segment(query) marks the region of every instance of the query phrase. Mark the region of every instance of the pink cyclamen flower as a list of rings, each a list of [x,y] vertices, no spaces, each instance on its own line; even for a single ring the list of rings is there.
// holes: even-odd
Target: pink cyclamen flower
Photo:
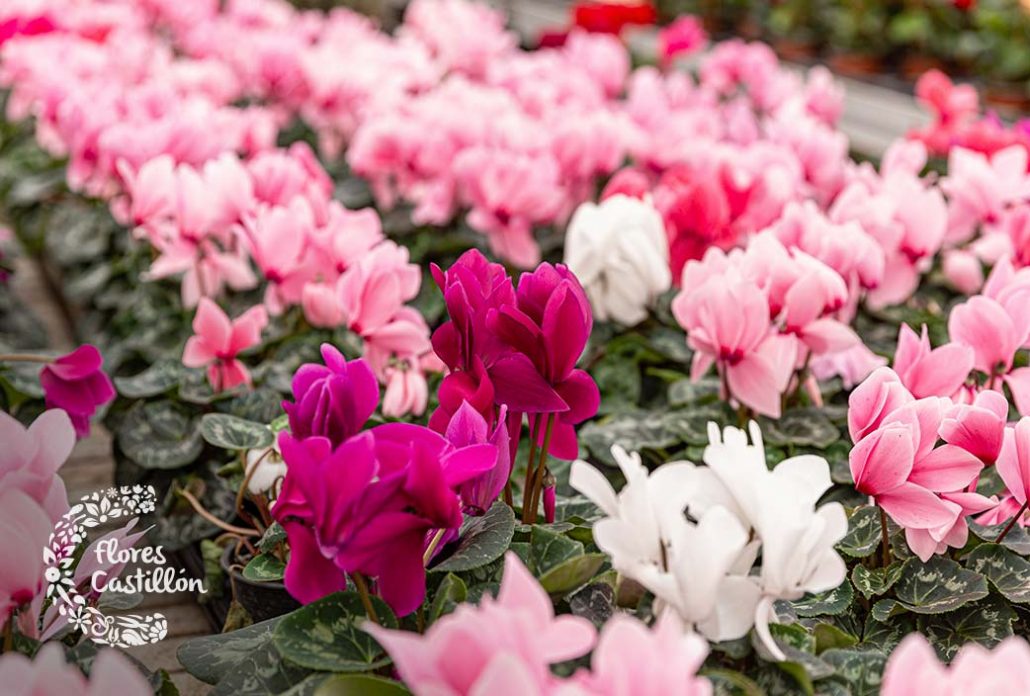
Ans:
[[[906,538],[911,549],[924,561],[950,546],[962,546],[969,532],[965,522],[966,515],[987,510],[994,502],[966,490],[983,469],[983,463],[968,451],[950,444],[935,447],[947,399],[930,397],[904,404],[886,416],[874,430],[857,441],[849,456],[850,469],[858,491],[874,498],[877,505],[906,531]]]
[[[56,523],[68,509],[68,500],[64,484],[57,472],[67,459],[75,444],[75,432],[68,416],[63,410],[53,409],[43,413],[27,428],[10,415],[0,412],[0,441],[3,445],[0,449],[0,490],[19,490],[31,497],[47,512],[51,522]]]
[[[219,306],[208,298],[202,298],[193,321],[194,335],[187,340],[183,355],[183,364],[190,368],[208,367],[207,374],[209,381],[216,392],[233,388],[239,385],[252,383],[249,371],[236,357],[240,352],[259,343],[261,332],[268,323],[268,314],[264,306],[253,307],[232,321]]]
[[[128,659],[115,649],[102,649],[93,662],[88,680],[75,664],[67,663],[63,648],[55,643],[45,644],[33,660],[21,654],[13,652],[0,656],[0,680],[7,696],[66,696],[72,694],[79,696],[107,696],[115,693],[126,696],[147,696],[154,692],[143,675]]]
[[[875,370],[853,391],[849,398],[848,417],[849,433],[852,441],[856,443],[879,426],[886,417],[902,406],[914,400],[913,396],[905,387],[897,373],[889,368],[883,367]]]
[[[1030,646],[1024,638],[1014,636],[1007,638],[992,650],[974,643],[968,643],[961,648],[949,667],[940,663],[936,653],[925,637],[916,632],[906,637],[891,654],[883,676],[881,696],[920,696],[924,694],[934,694],[938,696],[994,696],[1024,693],[1026,683],[1030,685]]]
[[[700,286],[685,289],[674,299],[672,307],[674,316],[687,333],[687,342],[695,351],[691,368],[691,379],[698,380],[714,363],[723,381],[726,398],[733,398],[761,414],[779,418],[781,407],[780,396],[786,389],[796,361],[797,347],[795,337],[780,335],[772,331],[767,297],[752,281],[742,279],[713,276]]]
[[[112,381],[102,370],[103,359],[96,347],[88,344],[81,346],[71,353],[60,357],[45,366],[40,373],[40,383],[44,391],[47,408],[59,408],[67,412],[75,428],[77,436],[81,438],[89,435],[91,418],[99,407],[113,400],[116,394]]]
[[[594,626],[586,619],[569,615],[555,616],[551,599],[513,552],[506,555],[504,575],[496,600],[486,595],[479,606],[464,604],[432,625],[424,635],[406,631],[387,629],[369,622],[363,626],[389,653],[404,682],[412,687],[416,695],[465,696],[487,693],[498,696],[532,696],[550,693],[560,684],[550,670],[550,665],[581,656],[593,647],[596,636]]]
[[[708,643],[698,634],[686,631],[676,612],[666,611],[650,630],[643,622],[626,614],[618,613],[605,624],[591,659],[591,671],[580,670],[571,680],[583,688],[583,692],[572,691],[569,696],[581,693],[596,696],[623,696],[631,691],[635,696],[710,696],[713,692],[712,682],[696,675],[709,651]]]
[[[291,432],[295,437],[324,436],[336,447],[359,431],[374,411],[379,400],[379,388],[371,368],[364,359],[348,361],[333,345],[326,343],[320,347],[324,365],[306,363],[295,372],[291,386],[295,402],[284,401],[282,405],[288,416]]]
[[[1020,504],[1026,504],[1030,496],[1030,417],[1023,417],[1014,427],[1006,428],[1004,435],[1004,440],[997,461],[997,470],[1012,497]]]
[[[904,385],[916,398],[932,396],[952,396],[962,386],[974,364],[974,352],[969,346],[958,343],[950,343],[931,350],[927,327],[923,324],[921,336],[917,336],[907,324],[901,324],[893,367]]]
[[[703,48],[708,39],[706,32],[698,18],[691,15],[685,15],[678,18],[670,24],[660,29],[658,38],[660,59],[663,64],[667,65],[675,58],[682,55],[689,55]]]
[[[42,551],[46,545],[53,526],[44,509],[31,497],[17,488],[5,488],[0,494],[0,550],[3,560],[0,564],[0,628],[4,627],[18,608],[33,601],[44,588],[44,565]]]
[[[948,410],[940,426],[940,436],[947,443],[961,448],[980,459],[986,465],[993,464],[1001,452],[1009,408],[1008,402],[1000,392],[986,390],[976,395],[972,404],[957,404]]]

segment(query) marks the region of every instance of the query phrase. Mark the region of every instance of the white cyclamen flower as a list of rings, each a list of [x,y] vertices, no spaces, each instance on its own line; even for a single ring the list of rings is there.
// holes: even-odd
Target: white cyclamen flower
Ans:
[[[664,548],[679,524],[683,521],[687,498],[686,476],[691,472],[687,463],[671,463],[660,467],[650,474],[637,453],[628,453],[616,444],[610,451],[626,479],[626,486],[617,494],[603,474],[586,462],[579,460],[573,462],[570,473],[570,484],[598,506],[608,516],[594,525],[593,534],[598,547],[612,558],[613,568],[627,575],[642,564],[660,564],[664,556]]]
[[[839,502],[816,507],[818,500],[832,484],[826,459],[812,455],[803,455],[781,461],[772,472],[768,470],[760,431],[756,423],[750,422],[751,445],[742,430],[730,427],[720,432],[715,424],[709,423],[710,444],[704,454],[705,467],[695,467],[690,474],[688,511],[696,517],[707,510],[724,508],[733,511],[745,527],[752,529],[761,548],[762,562],[760,575],[750,578],[758,583],[762,597],[755,609],[756,630],[775,658],[785,659],[769,634],[768,623],[776,618],[772,608],[774,600],[798,600],[806,593],[823,592],[839,586],[846,578],[846,565],[833,547],[847,532],[846,514]]]
[[[638,454],[627,454],[621,447],[613,446],[612,453],[626,479],[626,484],[617,495],[602,473],[583,461],[573,462],[570,477],[571,485],[598,505],[607,516],[595,524],[593,532],[597,547],[612,557],[612,565],[619,573],[638,582],[655,594],[662,606],[673,608],[686,623],[697,628],[713,641],[743,637],[752,626],[755,607],[760,597],[757,585],[745,576],[753,564],[754,552],[748,548],[748,532],[732,513],[720,507],[713,507],[695,524],[686,518],[684,511],[691,490],[686,480],[694,466],[684,461],[665,464],[649,475]],[[728,574],[742,568],[734,577]]]
[[[650,202],[623,195],[614,195],[597,204],[585,202],[574,213],[566,233],[564,262],[579,279],[590,301],[595,317],[600,321],[613,320],[628,327],[634,325],[647,318],[647,311],[659,295],[671,287],[668,244],[661,215]]]
[[[272,489],[276,482],[285,476],[287,467],[275,445],[264,449],[249,450],[247,454],[247,471],[250,476],[247,488],[252,495],[262,494]]]

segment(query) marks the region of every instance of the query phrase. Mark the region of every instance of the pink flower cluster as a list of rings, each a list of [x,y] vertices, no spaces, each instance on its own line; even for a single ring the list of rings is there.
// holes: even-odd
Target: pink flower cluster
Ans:
[[[799,380],[810,380],[806,370],[811,358],[836,354],[862,344],[859,338],[841,317],[846,315],[849,293],[847,282],[835,269],[797,248],[787,248],[771,230],[755,236],[746,249],[736,249],[727,254],[716,248],[710,249],[701,261],[688,261],[683,271],[682,290],[672,302],[673,315],[686,331],[688,344],[695,351],[691,367],[691,379],[698,380],[715,364],[721,380],[723,398],[732,399],[758,413],[779,418],[782,396],[790,389],[800,387]],[[815,399],[819,390],[808,388]]]
[[[576,616],[555,616],[550,598],[514,553],[507,553],[504,574],[496,600],[486,595],[478,607],[464,604],[432,625],[425,635],[386,628],[367,622],[364,627],[390,654],[404,682],[413,688],[413,693],[458,696],[489,693],[504,696],[612,696],[630,692],[644,696],[710,696],[713,692],[712,683],[696,674],[709,650],[701,636],[686,632],[674,613],[666,613],[651,629],[627,614],[612,618],[598,636],[590,621]],[[568,679],[559,679],[550,671],[550,665],[584,655],[593,649],[590,669],[582,668]]]
[[[1030,120],[1024,119],[1011,126],[1007,126],[993,113],[983,114],[976,88],[969,84],[954,84],[947,75],[937,70],[931,70],[920,77],[916,85],[916,97],[924,108],[931,113],[932,121],[925,126],[911,130],[907,137],[925,143],[931,153],[937,156],[948,156],[954,148],[963,148],[987,155],[991,155],[1012,145],[1017,145],[1024,149],[1030,149]]]
[[[1021,686],[1030,682],[1030,647],[1025,638],[1014,636],[1008,637],[991,650],[975,643],[968,643],[961,648],[949,666],[941,664],[933,648],[924,636],[914,633],[906,637],[891,654],[883,676],[881,696],[915,696],[919,694],[936,694],[940,696],[993,696],[997,694],[1018,694],[1025,688]]]
[[[66,661],[64,647],[57,644],[49,644],[42,647],[33,660],[19,653],[11,652],[0,657],[0,679],[8,696],[63,696],[69,693],[84,696],[105,696],[115,693],[131,696],[146,696],[154,691],[142,673],[126,656],[111,648],[99,651],[91,666],[88,680],[76,666]]]
[[[348,13],[335,14],[320,27],[321,15],[297,13],[274,1],[234,2],[219,14],[217,3],[127,2],[102,4],[106,10],[87,22],[91,2],[49,3],[56,30],[44,35],[17,38],[4,45],[0,82],[11,86],[10,118],[36,117],[38,141],[53,154],[69,157],[68,178],[73,189],[110,200],[113,213],[153,246],[157,255],[147,274],[147,279],[180,278],[184,306],[264,285],[264,308],[255,314],[242,344],[220,329],[228,320],[210,301],[199,315],[184,361],[191,366],[210,365],[209,378],[218,390],[249,382],[249,375],[235,355],[258,342],[265,310],[273,316],[298,305],[312,325],[329,328],[346,327],[361,335],[378,379],[403,397],[391,400],[391,414],[423,411],[426,399],[424,371],[439,368],[431,352],[428,327],[418,313],[404,304],[417,296],[422,276],[403,248],[384,238],[374,211],[350,211],[332,199],[333,184],[307,145],[274,148],[278,127],[310,94],[291,61],[324,31],[330,39],[345,24],[379,36]],[[238,107],[233,103],[244,96],[267,99],[271,107]]]
[[[1015,426],[1007,425],[1010,408],[1006,388],[1018,413],[1030,417],[1030,367],[1014,367],[1016,353],[1030,345],[1030,323],[1025,310],[1030,292],[1030,271],[1015,271],[1007,263],[997,265],[983,292],[954,307],[948,321],[951,342],[932,349],[924,326],[921,337],[907,326],[902,326],[892,368],[880,367],[852,392],[849,404],[849,430],[855,446],[850,455],[851,471],[859,491],[871,496],[894,521],[904,528],[910,548],[924,560],[951,547],[963,547],[968,535],[966,516],[982,513],[979,522],[995,524],[1024,513],[1030,475],[1030,418],[1025,417]],[[1008,490],[1000,502],[975,493],[982,468],[995,465]]]

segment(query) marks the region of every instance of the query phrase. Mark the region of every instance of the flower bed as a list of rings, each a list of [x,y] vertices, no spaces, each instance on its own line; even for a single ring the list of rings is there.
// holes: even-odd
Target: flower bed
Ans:
[[[572,31],[560,46],[522,51],[497,12],[459,0],[417,0],[392,35],[351,11],[301,12],[278,0],[105,2],[78,0],[1,8],[0,82],[7,88],[0,188],[3,215],[25,248],[47,267],[86,345],[60,358],[1,336],[2,429],[16,443],[0,510],[13,558],[34,559],[67,508],[57,469],[97,417],[113,432],[118,485],[157,490],[146,541],[128,527],[116,533],[124,546],[146,543],[186,554],[223,607],[224,632],[184,644],[178,659],[221,694],[318,693],[907,693],[912,684],[963,683],[989,659],[1001,692],[1026,680],[1026,590],[1030,569],[1026,516],[1030,420],[1027,215],[1030,193],[1025,133],[981,114],[976,94],[936,73],[923,78],[919,96],[937,115],[933,125],[893,145],[878,166],[849,158],[847,137],[836,128],[843,96],[828,70],[785,71],[767,45],[733,40],[712,45],[693,74],[649,66],[634,68],[617,37]],[[62,636],[74,662],[91,660],[98,635],[87,619],[99,604],[73,542],[42,565],[30,559],[0,587],[7,609],[5,652],[35,653],[41,642]],[[60,611],[49,572],[56,567],[81,600],[75,612]],[[33,669],[5,653],[0,671]]]

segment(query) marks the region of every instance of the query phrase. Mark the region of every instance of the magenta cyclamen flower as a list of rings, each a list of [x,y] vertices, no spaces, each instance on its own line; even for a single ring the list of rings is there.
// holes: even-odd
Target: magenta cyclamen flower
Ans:
[[[46,365],[40,373],[40,382],[44,391],[47,408],[63,408],[68,414],[79,438],[89,436],[91,418],[99,407],[113,400],[116,393],[110,378],[102,370],[102,356],[95,346],[86,344]]]
[[[462,447],[486,443],[496,445],[497,455],[495,465],[487,471],[461,485],[459,490],[465,513],[472,515],[483,515],[496,500],[509,479],[512,467],[508,428],[506,422],[506,409],[502,406],[496,427],[491,433],[486,419],[467,402],[463,402],[447,425],[445,436],[454,447]]]
[[[458,528],[462,524],[461,502],[454,489],[497,465],[497,448],[490,443],[457,448],[429,428],[402,423],[381,426],[352,437],[334,450],[326,437],[311,437],[301,440],[284,433],[278,441],[288,470],[272,515],[287,529],[291,551],[285,577],[286,589],[301,602],[311,602],[346,586],[345,573],[359,573],[374,579],[377,591],[398,615],[406,615],[420,606],[425,594],[424,550],[429,530]]]
[[[182,359],[185,367],[208,367],[207,373],[208,379],[215,391],[227,390],[242,384],[251,384],[249,369],[236,358],[238,353],[259,343],[261,332],[268,323],[268,314],[263,306],[253,307],[234,320],[230,320],[224,311],[209,298],[201,298],[193,323],[194,335],[187,340]]]
[[[374,411],[379,400],[379,388],[371,367],[362,359],[349,361],[333,346],[326,343],[320,347],[325,365],[311,363],[302,365],[294,375],[292,382],[293,402],[283,401],[283,407],[288,416],[291,434],[297,438],[316,436],[326,437],[335,448],[358,432]]]
[[[560,459],[574,459],[578,452],[574,425],[596,414],[600,401],[599,389],[588,373],[575,367],[585,347],[592,328],[592,312],[584,291],[573,273],[561,264],[542,263],[533,273],[525,273],[520,277],[514,306],[508,305],[489,311],[488,323],[513,351],[494,364],[490,371],[498,402],[515,412],[558,414],[553,422],[549,452]],[[539,429],[538,445],[545,439],[544,427]]]

